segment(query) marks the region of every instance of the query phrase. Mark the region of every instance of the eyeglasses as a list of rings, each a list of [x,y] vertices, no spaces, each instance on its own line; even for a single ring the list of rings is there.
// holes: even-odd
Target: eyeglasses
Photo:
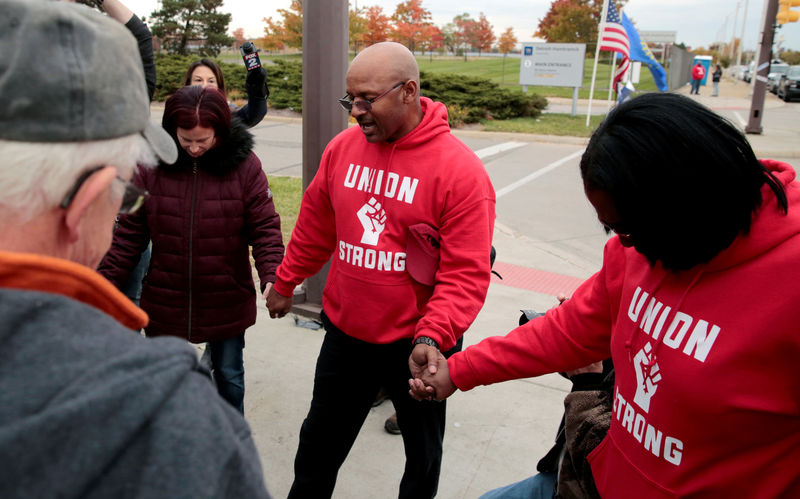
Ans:
[[[141,207],[148,195],[147,191],[116,175],[115,180],[118,180],[124,184],[125,188],[121,205],[119,210],[119,214],[130,214],[135,212]],[[99,166],[90,169],[82,173],[67,193],[60,204],[61,209],[65,209],[69,207],[78,191],[86,180],[92,175],[106,166]]]
[[[355,101],[347,94],[342,98],[338,99],[339,103],[346,112],[351,113],[354,106],[363,112],[368,112],[372,109],[372,104],[392,91],[406,84],[408,81],[403,81],[398,83],[390,89],[371,99],[363,99]]]
[[[601,224],[602,224],[607,232],[613,232],[619,236],[619,237],[631,239],[631,234],[629,233],[614,227],[614,226],[601,219],[600,220]]]

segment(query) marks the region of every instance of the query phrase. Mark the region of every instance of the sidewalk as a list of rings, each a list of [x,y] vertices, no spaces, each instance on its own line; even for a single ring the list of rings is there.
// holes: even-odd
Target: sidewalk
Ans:
[[[536,464],[552,444],[563,409],[563,401],[570,384],[556,374],[537,378],[512,381],[456,394],[448,400],[448,420],[438,497],[446,499],[476,498],[488,490],[520,480],[534,474]],[[286,497],[293,478],[293,461],[297,447],[299,430],[310,404],[315,366],[324,332],[298,326],[292,316],[272,320],[260,302],[257,323],[248,330],[245,352],[246,386],[245,415],[250,423],[261,458],[269,491],[277,498]],[[556,304],[555,295],[589,276],[593,270],[589,262],[559,260],[557,268],[556,283],[553,287],[514,286],[523,278],[520,270],[531,262],[549,262],[555,258],[551,251],[514,236],[498,226],[495,231],[494,243],[500,256],[498,266],[506,265],[506,282],[493,279],[484,307],[465,336],[465,346],[476,343],[488,336],[506,333],[516,326],[520,308],[543,310]],[[384,420],[394,411],[390,403],[386,402],[370,411],[359,436],[339,474],[334,498],[350,499],[395,497],[403,470],[404,456],[401,437],[388,434],[383,429]],[[760,135],[747,135],[759,157],[800,158],[800,142],[797,130],[772,123],[768,118],[771,111],[786,105],[768,93],[765,103],[764,132]],[[720,97],[710,97],[711,89],[704,86],[696,100],[722,113],[737,112],[746,117],[750,108],[749,85],[727,81],[720,85]],[[548,140],[546,136],[515,135],[511,140]],[[354,358],[353,383],[370,374],[360,372]],[[481,135],[486,132],[455,132]],[[677,92],[688,94],[688,87]]]
[[[448,418],[438,498],[448,499],[475,498],[489,490],[533,475],[538,461],[552,446],[563,409],[563,400],[569,390],[569,381],[553,374],[537,378],[512,381],[454,394],[448,401]],[[245,353],[246,382],[245,415],[251,426],[260,455],[269,491],[276,498],[286,497],[293,478],[293,461],[297,447],[299,430],[310,404],[315,363],[325,331],[296,326],[293,316],[272,320],[260,302],[257,323],[248,330]],[[394,410],[388,401],[370,411],[359,436],[339,474],[334,499],[366,499],[396,497],[405,459],[401,437],[386,433],[383,428],[384,421]],[[517,325],[520,307],[544,310],[554,305],[556,291],[536,292],[506,285],[494,277],[485,304],[475,322],[465,335],[465,347],[491,335],[504,334]],[[495,245],[504,262],[518,264],[538,258],[553,258],[545,252],[499,229],[495,231]],[[576,267],[561,269],[575,276],[567,286],[588,276],[587,270]],[[354,383],[361,376],[354,361]]]

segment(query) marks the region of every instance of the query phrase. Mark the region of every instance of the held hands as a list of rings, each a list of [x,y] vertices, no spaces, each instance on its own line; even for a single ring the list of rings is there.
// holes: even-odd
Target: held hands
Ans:
[[[409,368],[413,378],[409,380],[409,394],[417,400],[444,400],[455,392],[456,387],[450,378],[446,359],[435,347],[424,344],[418,344],[414,348],[409,359]]]
[[[276,292],[273,288],[271,283],[267,283],[265,290],[263,295],[266,301],[266,305],[270,313],[270,318],[280,318],[285,316],[291,309],[293,300],[292,297],[285,297]]]

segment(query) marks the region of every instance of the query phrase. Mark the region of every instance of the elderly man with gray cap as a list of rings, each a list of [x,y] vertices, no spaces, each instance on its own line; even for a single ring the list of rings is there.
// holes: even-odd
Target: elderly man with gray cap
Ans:
[[[93,270],[110,245],[115,214],[134,211],[146,195],[130,182],[135,165],[175,160],[177,153],[173,140],[160,128],[151,124],[141,61],[133,37],[122,25],[80,6],[39,0],[0,0],[0,273],[0,497],[267,497],[260,462],[246,421],[217,395],[207,375],[199,369],[195,351],[183,341],[173,338],[147,339],[133,332],[146,324],[147,316]]]

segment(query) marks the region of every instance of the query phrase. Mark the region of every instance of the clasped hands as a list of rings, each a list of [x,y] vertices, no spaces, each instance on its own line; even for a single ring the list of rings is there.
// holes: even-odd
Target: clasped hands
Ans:
[[[293,301],[292,297],[286,297],[276,292],[273,288],[273,283],[267,283],[263,295],[271,318],[281,318],[291,311]]]
[[[412,377],[409,381],[409,394],[417,400],[444,400],[455,392],[456,388],[449,375],[447,360],[437,348],[424,344],[416,344],[409,358],[409,367]]]

